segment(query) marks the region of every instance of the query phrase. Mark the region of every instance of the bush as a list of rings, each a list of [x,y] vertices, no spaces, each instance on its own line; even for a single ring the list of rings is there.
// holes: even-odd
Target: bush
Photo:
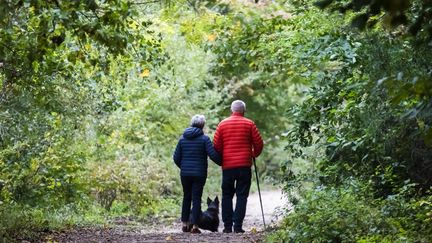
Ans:
[[[47,207],[43,205],[37,207],[33,207],[17,204],[10,204],[0,207],[0,216],[2,220],[0,222],[0,242],[8,242],[16,240],[33,239],[31,240],[37,239],[40,233],[50,230],[63,230],[73,226],[83,226],[93,224],[101,224],[105,222],[106,214],[105,210],[87,199],[83,199],[80,204],[70,204],[59,207]]]
[[[343,185],[336,187],[317,187],[312,190],[306,190],[302,195],[302,199],[296,206],[293,212],[289,213],[283,222],[280,229],[270,235],[265,241],[269,242],[396,242],[428,242],[432,240],[431,202],[432,197],[427,197],[412,199],[406,199],[405,192],[382,199],[374,199],[373,194],[368,185],[354,181],[348,181]]]

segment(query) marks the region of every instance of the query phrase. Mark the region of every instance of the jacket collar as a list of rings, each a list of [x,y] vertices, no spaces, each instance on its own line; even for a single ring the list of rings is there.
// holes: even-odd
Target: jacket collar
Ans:
[[[234,112],[230,115],[233,116],[239,116],[243,117],[245,115],[242,113],[238,112]]]

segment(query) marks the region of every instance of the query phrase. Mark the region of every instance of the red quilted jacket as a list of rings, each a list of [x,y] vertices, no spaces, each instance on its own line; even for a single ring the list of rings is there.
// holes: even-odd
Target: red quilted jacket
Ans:
[[[214,136],[214,144],[216,151],[222,155],[222,170],[228,169],[246,167],[251,167],[252,163],[252,157],[256,157],[261,154],[263,147],[263,141],[257,128],[254,122],[244,117],[242,113],[233,112],[230,117],[225,119],[219,123]]]

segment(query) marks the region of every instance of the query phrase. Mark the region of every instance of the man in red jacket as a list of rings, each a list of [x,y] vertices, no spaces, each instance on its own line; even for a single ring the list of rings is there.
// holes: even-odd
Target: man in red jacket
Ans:
[[[219,123],[214,136],[214,146],[217,152],[222,155],[222,168],[223,172],[222,183],[222,219],[224,223],[224,233],[231,233],[234,223],[234,232],[239,233],[244,233],[242,226],[246,211],[247,200],[251,184],[251,174],[252,158],[259,156],[263,148],[263,141],[257,128],[254,122],[244,117],[246,106],[244,102],[240,100],[234,100],[231,105],[232,115]],[[233,211],[233,204],[232,200],[235,193],[236,199],[235,211]]]

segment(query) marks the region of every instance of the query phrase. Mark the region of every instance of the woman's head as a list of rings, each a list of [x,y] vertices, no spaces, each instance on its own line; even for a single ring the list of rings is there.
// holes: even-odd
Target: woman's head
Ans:
[[[205,116],[203,115],[196,114],[198,115],[194,115],[191,120],[191,127],[195,127],[203,129],[206,121],[205,120]]]

